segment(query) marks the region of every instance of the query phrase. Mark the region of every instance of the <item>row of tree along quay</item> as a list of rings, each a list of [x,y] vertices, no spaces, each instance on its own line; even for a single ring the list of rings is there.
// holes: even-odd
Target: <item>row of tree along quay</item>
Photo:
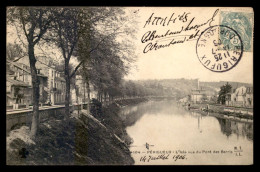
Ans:
[[[81,74],[87,84],[87,92],[88,102],[90,101],[89,94],[89,83],[91,82],[98,91],[98,99],[105,99],[109,96],[112,99],[119,86],[121,81],[135,59],[134,48],[132,42],[126,39],[118,39],[124,37],[124,35],[131,35],[134,39],[135,23],[135,13],[126,14],[123,8],[109,7],[87,7],[83,8],[61,7],[7,7],[7,24],[11,26],[15,27],[19,43],[25,53],[29,58],[33,92],[33,115],[30,130],[30,137],[34,140],[37,136],[39,125],[39,80],[37,73],[36,63],[39,50],[47,56],[51,56],[46,50],[51,49],[53,54],[58,51],[61,54],[63,75],[66,82],[65,93],[65,110],[64,119],[69,119],[70,113],[70,94],[71,81],[75,74]],[[71,64],[76,60],[78,63],[76,66]]]

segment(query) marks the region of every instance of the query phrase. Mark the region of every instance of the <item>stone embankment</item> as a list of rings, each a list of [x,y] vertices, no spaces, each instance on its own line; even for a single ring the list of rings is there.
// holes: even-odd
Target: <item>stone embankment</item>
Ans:
[[[218,114],[222,116],[225,116],[229,118],[234,118],[243,119],[247,121],[249,120],[252,121],[253,119],[253,110],[252,108],[234,107],[229,107],[220,105],[206,104],[192,104],[188,107],[187,105],[187,108],[194,111],[205,112],[209,113],[214,114],[215,117],[217,113]]]

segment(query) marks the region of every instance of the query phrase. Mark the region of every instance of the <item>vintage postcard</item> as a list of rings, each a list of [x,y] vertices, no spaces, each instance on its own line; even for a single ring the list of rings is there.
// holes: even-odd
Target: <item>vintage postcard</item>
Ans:
[[[10,6],[5,9],[7,14],[6,35],[6,155],[7,165],[250,165],[254,164],[253,157],[253,127],[254,105],[253,80],[254,10],[249,7],[86,7],[42,7]]]

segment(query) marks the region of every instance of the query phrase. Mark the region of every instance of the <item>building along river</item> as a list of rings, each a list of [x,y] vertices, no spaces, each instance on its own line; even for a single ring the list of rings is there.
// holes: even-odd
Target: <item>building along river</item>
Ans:
[[[220,118],[206,114],[206,115],[190,111],[177,104],[175,101],[171,100],[150,101],[141,103],[137,105],[123,107],[120,112],[120,116],[126,122],[128,135],[132,138],[132,143],[130,146],[131,155],[134,159],[136,165],[147,165],[151,164],[156,165],[160,164],[177,165],[208,165],[227,164],[231,165],[236,164],[253,164],[253,122],[243,122]]]

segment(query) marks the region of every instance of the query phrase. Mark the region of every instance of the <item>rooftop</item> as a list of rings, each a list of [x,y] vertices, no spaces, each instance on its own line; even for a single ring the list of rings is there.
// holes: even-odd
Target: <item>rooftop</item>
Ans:
[[[31,86],[22,81],[17,80],[13,80],[13,79],[7,77],[7,82],[10,82],[11,84],[12,85],[24,87],[31,87]]]

